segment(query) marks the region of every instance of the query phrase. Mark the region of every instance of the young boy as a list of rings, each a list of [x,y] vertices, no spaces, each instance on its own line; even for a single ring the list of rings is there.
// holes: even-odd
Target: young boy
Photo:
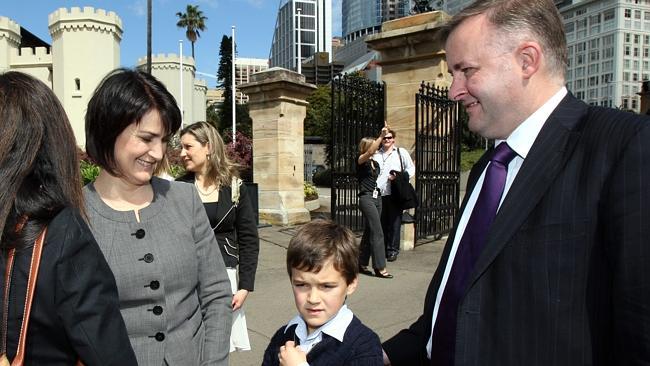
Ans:
[[[288,366],[319,366],[356,365],[383,366],[383,358],[380,340],[374,332],[362,324],[345,305],[346,297],[355,291],[357,286],[358,268],[358,247],[351,231],[331,221],[325,220],[315,220],[303,226],[290,242],[287,253],[287,268],[293,291],[296,306],[300,314],[276,332],[265,352],[263,366],[279,365]]]

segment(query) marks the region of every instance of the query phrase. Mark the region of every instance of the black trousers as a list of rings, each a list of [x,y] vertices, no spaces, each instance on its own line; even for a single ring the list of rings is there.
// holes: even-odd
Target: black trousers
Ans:
[[[402,211],[396,202],[394,202],[390,195],[382,196],[382,202],[381,223],[384,235],[384,241],[387,256],[396,255],[400,252],[400,237],[401,225]]]

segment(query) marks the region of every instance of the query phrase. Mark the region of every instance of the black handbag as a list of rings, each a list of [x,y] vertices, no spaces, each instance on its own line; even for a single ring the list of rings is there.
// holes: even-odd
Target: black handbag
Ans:
[[[397,149],[400,162],[401,172],[393,171],[389,172],[395,175],[395,179],[391,180],[391,197],[398,205],[403,210],[418,207],[419,201],[414,187],[410,184],[408,172],[404,171],[402,159],[399,147]]]

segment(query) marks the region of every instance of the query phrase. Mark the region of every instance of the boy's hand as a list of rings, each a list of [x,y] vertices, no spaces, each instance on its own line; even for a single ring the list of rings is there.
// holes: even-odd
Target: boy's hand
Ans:
[[[295,346],[294,341],[287,341],[285,345],[280,347],[279,361],[281,366],[297,366],[307,362],[306,355],[302,350]]]

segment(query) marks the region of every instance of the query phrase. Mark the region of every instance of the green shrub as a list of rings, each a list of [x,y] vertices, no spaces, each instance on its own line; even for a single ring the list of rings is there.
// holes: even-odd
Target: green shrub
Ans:
[[[468,151],[461,151],[461,171],[467,171],[471,169],[474,164],[478,161],[485,151],[484,149],[475,149]]]
[[[331,171],[328,167],[328,169],[319,171],[313,174],[312,180],[314,184],[315,185],[319,187],[331,187],[331,182],[332,178],[331,175]]]
[[[304,192],[305,200],[311,200],[318,199],[318,193],[316,187],[312,184],[308,182],[304,182]]]
[[[97,165],[91,163],[85,160],[80,160],[80,169],[83,182],[83,186],[89,183],[94,182],[98,175],[99,175],[100,169]]]
[[[181,176],[186,172],[183,166],[182,165],[172,164],[171,163],[169,170],[169,174],[175,179]]]

